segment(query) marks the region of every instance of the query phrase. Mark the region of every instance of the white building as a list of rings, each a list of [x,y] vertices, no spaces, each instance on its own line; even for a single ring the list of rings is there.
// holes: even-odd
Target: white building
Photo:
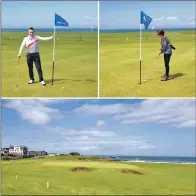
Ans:
[[[9,153],[9,148],[1,148],[1,155],[8,155]]]
[[[18,155],[23,155],[27,154],[28,150],[28,148],[24,146],[14,145],[16,146],[10,146],[9,150],[9,154]]]
[[[49,153],[48,156],[56,156],[58,154],[56,153]]]

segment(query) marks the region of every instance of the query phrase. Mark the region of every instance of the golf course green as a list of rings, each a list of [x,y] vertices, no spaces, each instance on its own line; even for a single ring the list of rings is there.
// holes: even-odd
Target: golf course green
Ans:
[[[97,97],[97,87],[98,71],[97,59],[98,57],[97,32],[68,32],[56,33],[55,62],[54,85],[51,85],[52,69],[53,40],[47,41],[40,41],[40,50],[43,73],[44,73],[44,78],[47,84],[46,87],[42,87],[39,82],[36,68],[34,66],[34,72],[36,83],[32,85],[27,84],[29,81],[28,70],[26,62],[26,49],[24,48],[19,68],[19,86],[16,87],[16,79],[18,59],[17,57],[20,45],[24,37],[27,36],[27,32],[2,32],[2,97]],[[54,33],[38,32],[35,34],[44,37],[50,36]]]
[[[2,195],[61,195],[65,194],[70,195],[93,195],[97,194],[101,195],[137,195],[141,194],[148,195],[169,195],[173,194],[178,195],[195,195],[195,165],[173,164],[139,163],[135,163],[107,161],[78,160],[78,157],[66,156],[55,156],[53,157],[48,157],[36,159],[28,159],[9,161],[2,161]],[[141,175],[130,173],[122,173],[122,170],[133,170],[142,173]],[[77,172],[72,169],[82,167],[83,167],[90,169],[89,170]]]
[[[165,69],[163,55],[158,59],[155,58],[160,48],[160,38],[157,37],[155,32],[142,32],[142,85],[138,84],[140,76],[139,68],[140,52],[140,35],[138,32],[116,33],[100,33],[100,96],[103,97],[195,97],[195,68],[196,70],[195,61],[195,37],[196,39],[195,31],[188,30],[186,31],[166,32],[166,35],[177,49],[173,51],[173,53],[170,64],[170,74],[172,75],[172,79],[164,82],[160,81],[163,74],[165,74]]]

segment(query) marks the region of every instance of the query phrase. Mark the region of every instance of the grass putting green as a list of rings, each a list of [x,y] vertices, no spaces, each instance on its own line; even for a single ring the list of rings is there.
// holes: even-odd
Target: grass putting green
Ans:
[[[128,164],[127,166],[127,164],[112,162],[97,162],[87,161],[89,162],[85,161],[60,161],[58,162],[45,162],[44,161],[43,166],[52,166],[52,167],[56,166],[59,167],[57,166],[72,167],[83,167],[88,166],[90,168],[97,168],[101,169],[99,168],[112,169],[135,169],[139,168],[137,166],[133,166]]]
[[[16,71],[18,51],[23,38],[26,36],[26,32],[3,32],[2,35],[2,97],[97,97],[97,79],[98,77],[97,72],[98,68],[97,61],[98,55],[97,36],[97,32],[73,32],[57,33],[56,38],[55,63],[54,85],[51,85],[52,69],[52,60],[53,40],[47,41],[40,41],[40,50],[43,73],[44,73],[44,78],[47,84],[47,87],[42,87],[39,82],[36,68],[34,66],[34,72],[36,83],[32,85],[28,84],[29,79],[27,66],[26,62],[25,51],[23,52],[19,69],[19,87],[16,87]],[[51,36],[53,33],[39,33],[38,31],[37,35],[44,36]]]
[[[122,194],[129,195],[159,195],[157,194],[165,195],[169,195],[173,194],[178,195],[195,195],[195,165],[171,164],[134,163],[120,162],[112,162],[82,161],[74,159],[72,160],[68,157],[61,157],[60,158],[56,157],[47,157],[43,159],[34,159],[11,161],[2,161],[2,195],[10,195],[8,194],[16,195],[75,195],[96,195],[118,195]],[[73,172],[72,169],[77,167],[83,167],[90,168],[89,172]],[[129,170],[142,171],[143,175],[138,175],[127,173],[122,173],[122,169]],[[47,188],[47,182],[49,182],[49,188]]]
[[[139,79],[139,62],[140,54],[139,33],[134,32],[130,33],[100,33],[100,96],[103,97],[195,97],[195,53],[195,31],[188,31],[166,32],[166,35],[177,49],[173,51],[173,53],[170,64],[170,73],[174,78],[165,82],[160,81],[161,77],[165,71],[163,56],[156,60],[156,56],[160,48],[160,40],[154,32],[143,32],[142,39],[142,85],[138,85]]]

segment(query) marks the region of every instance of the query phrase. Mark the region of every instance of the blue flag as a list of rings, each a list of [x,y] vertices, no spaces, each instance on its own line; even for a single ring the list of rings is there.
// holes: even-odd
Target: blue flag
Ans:
[[[152,18],[144,13],[142,10],[141,13],[140,24],[144,24],[146,30],[147,29],[148,29],[149,26],[152,21]]]
[[[66,20],[62,18],[62,17],[55,13],[55,26],[69,26],[68,22],[66,21],[64,21]]]

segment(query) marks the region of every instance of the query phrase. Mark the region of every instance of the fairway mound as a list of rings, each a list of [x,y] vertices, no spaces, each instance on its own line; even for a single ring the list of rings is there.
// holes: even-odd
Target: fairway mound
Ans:
[[[76,168],[72,168],[72,172],[88,172],[92,171],[92,169],[87,167],[74,167]]]
[[[133,170],[125,169],[124,169],[120,171],[123,173],[133,174],[144,175],[143,173]]]

